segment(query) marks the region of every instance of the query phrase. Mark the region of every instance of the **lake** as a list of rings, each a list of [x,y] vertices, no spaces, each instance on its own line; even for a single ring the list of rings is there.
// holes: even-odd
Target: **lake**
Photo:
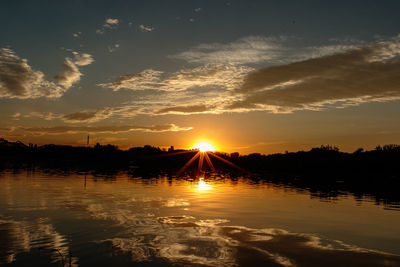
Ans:
[[[191,178],[179,179],[165,175],[149,178],[134,177],[125,173],[110,175],[81,174],[21,170],[16,172],[6,171],[0,173],[0,264],[14,266],[221,266],[400,266],[400,208],[395,205],[378,204],[371,198],[362,198],[343,192],[338,197],[321,197],[306,190],[241,177],[233,179],[221,173]]]

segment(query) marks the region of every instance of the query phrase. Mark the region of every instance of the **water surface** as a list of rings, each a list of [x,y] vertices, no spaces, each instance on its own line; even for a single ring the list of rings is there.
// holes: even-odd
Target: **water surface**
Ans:
[[[161,176],[148,179],[121,174],[114,176],[33,172],[3,172],[0,176],[0,264],[15,266],[111,266],[169,266],[331,266],[400,266],[400,211],[395,207],[378,205],[371,199],[365,198],[361,199],[345,193],[335,198],[321,198],[312,196],[308,191],[243,178],[233,179],[220,174],[190,179],[177,179],[173,177]]]

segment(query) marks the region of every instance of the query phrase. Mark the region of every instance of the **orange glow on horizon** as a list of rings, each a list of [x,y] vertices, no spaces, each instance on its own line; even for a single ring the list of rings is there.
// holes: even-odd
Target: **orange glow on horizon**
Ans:
[[[213,151],[217,150],[216,149],[216,147],[212,144],[206,141],[199,141],[201,142],[197,142],[194,146],[193,144],[192,149],[197,149],[202,152]]]

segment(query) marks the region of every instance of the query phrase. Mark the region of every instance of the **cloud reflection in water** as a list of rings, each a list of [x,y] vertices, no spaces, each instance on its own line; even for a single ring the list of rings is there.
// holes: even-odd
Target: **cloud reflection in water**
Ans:
[[[44,251],[48,260],[59,261],[57,249],[67,256],[70,247],[83,263],[105,263],[129,261],[126,264],[137,264],[187,266],[341,266],[400,266],[400,256],[362,248],[346,244],[340,241],[330,240],[314,234],[295,233],[280,229],[269,228],[259,229],[271,225],[269,221],[253,224],[253,228],[243,226],[255,218],[248,209],[252,203],[247,198],[250,194],[259,201],[257,193],[264,194],[269,191],[268,205],[275,204],[274,209],[262,209],[255,207],[256,212],[271,213],[282,200],[280,196],[273,202],[274,191],[265,187],[259,188],[252,185],[238,184],[241,186],[203,180],[202,184],[209,185],[211,190],[198,190],[201,185],[199,180],[175,181],[173,189],[167,179],[152,183],[148,180],[127,183],[120,179],[117,183],[91,181],[83,187],[82,179],[44,180],[15,180],[3,179],[2,191],[8,208],[0,221],[0,263],[14,262],[23,265],[24,255],[39,253],[34,248],[45,247],[40,253]],[[232,212],[241,212],[240,217],[247,216],[243,222],[234,222],[237,226],[227,220]],[[75,223],[67,225],[55,225],[50,223],[60,219]],[[67,242],[66,236],[74,236],[74,244]],[[21,188],[21,194],[16,194],[14,188]],[[283,209],[289,204],[283,203],[279,208]],[[293,221],[293,216],[281,218]],[[104,253],[97,253],[98,248],[104,249]],[[79,264],[78,259],[74,258],[74,265]],[[300,198],[293,198],[292,204]],[[50,215],[59,217],[47,219]],[[36,187],[39,182],[44,186]],[[239,205],[247,200],[246,205]],[[79,250],[83,247],[90,250]]]
[[[241,226],[227,226],[228,221],[223,219],[209,220],[202,220],[186,215],[153,218],[158,222],[147,227],[136,228],[131,237],[109,239],[102,241],[110,243],[115,250],[130,255],[133,261],[151,261],[157,258],[163,258],[175,264],[183,266],[193,265],[216,266],[293,266],[340,266],[347,264],[361,266],[397,266],[400,262],[400,256],[388,253],[366,249],[346,244],[340,241],[325,239],[316,235],[293,233],[280,229],[254,229]]]
[[[22,252],[29,252],[33,249],[36,248],[42,251],[42,255],[49,252],[52,264],[61,260],[61,253],[66,261],[69,254],[70,248],[69,250],[68,242],[65,237],[56,231],[53,225],[49,223],[47,219],[39,219],[32,221],[28,221],[24,220],[20,221],[5,219],[0,219],[0,232],[1,236],[0,255],[0,264],[8,264],[14,262],[18,254]],[[77,263],[78,259],[72,256],[71,263],[72,266],[78,266]]]

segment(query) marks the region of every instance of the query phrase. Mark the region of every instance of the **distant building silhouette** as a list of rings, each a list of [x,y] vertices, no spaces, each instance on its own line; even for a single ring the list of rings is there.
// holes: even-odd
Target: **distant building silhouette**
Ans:
[[[239,153],[238,152],[234,152],[230,154],[231,159],[238,159],[239,157]]]

